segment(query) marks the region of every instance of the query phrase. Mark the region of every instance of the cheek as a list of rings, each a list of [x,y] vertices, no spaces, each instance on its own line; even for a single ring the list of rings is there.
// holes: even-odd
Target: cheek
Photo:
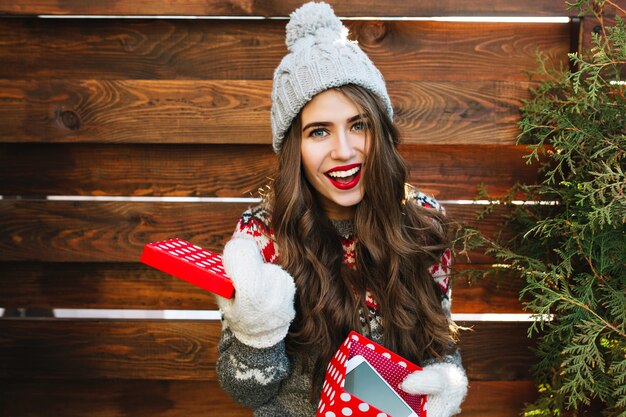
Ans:
[[[309,179],[313,177],[317,171],[319,166],[318,159],[315,151],[315,147],[310,145],[303,142],[301,149],[301,161],[303,169],[305,176]]]

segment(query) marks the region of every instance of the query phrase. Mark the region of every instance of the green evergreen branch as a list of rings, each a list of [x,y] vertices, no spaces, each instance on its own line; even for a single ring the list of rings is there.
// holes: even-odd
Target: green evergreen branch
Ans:
[[[626,126],[623,121],[626,110],[626,89],[621,85],[611,85],[609,80],[619,80],[626,63],[626,26],[621,16],[616,16],[614,27],[607,27],[602,11],[603,6],[616,4],[608,0],[578,0],[568,6],[578,7],[582,15],[594,14],[599,20],[602,30],[592,37],[592,50],[568,56],[576,69],[569,71],[560,66],[550,67],[551,59],[538,52],[538,70],[530,75],[540,75],[541,81],[531,89],[531,98],[522,102],[517,145],[527,145],[528,154],[523,157],[527,164],[538,163],[538,172],[543,175],[541,182],[531,186],[518,184],[496,202],[510,209],[501,228],[513,236],[504,240],[501,231],[488,239],[474,229],[465,231],[458,240],[466,254],[477,247],[496,259],[493,270],[506,269],[520,274],[526,283],[520,294],[526,309],[539,319],[529,326],[528,334],[538,337],[537,351],[538,359],[533,369],[541,388],[539,401],[527,407],[525,416],[559,416],[566,407],[575,409],[593,399],[603,402],[605,416],[626,417],[626,195]],[[533,201],[557,201],[553,206],[518,206],[511,203],[520,191]],[[480,189],[481,198],[493,202],[478,213],[480,218],[493,215],[496,201],[489,199],[485,186]]]
[[[603,324],[605,328],[609,328],[610,329],[621,337],[626,338],[626,332],[622,331],[608,322],[585,304],[578,301],[570,297],[567,297],[560,295],[559,300],[567,302],[577,306],[583,309],[594,316]]]

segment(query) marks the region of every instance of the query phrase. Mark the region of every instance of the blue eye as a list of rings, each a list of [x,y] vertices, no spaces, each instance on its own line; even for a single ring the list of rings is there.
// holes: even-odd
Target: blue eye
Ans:
[[[326,132],[325,129],[319,128],[317,129],[315,129],[310,132],[309,136],[314,137],[321,137],[326,136]]]
[[[367,123],[363,121],[360,121],[356,123],[352,126],[352,130],[363,131],[367,130],[368,126],[368,124]]]

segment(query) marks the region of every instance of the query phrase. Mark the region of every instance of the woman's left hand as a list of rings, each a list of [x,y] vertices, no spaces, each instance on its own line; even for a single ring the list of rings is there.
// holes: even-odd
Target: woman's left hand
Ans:
[[[426,408],[428,417],[449,417],[461,412],[460,406],[464,399],[467,393],[468,381],[464,369],[454,364],[444,362],[425,366],[422,371],[417,371],[407,376],[399,387],[404,391],[411,394],[428,395]]]

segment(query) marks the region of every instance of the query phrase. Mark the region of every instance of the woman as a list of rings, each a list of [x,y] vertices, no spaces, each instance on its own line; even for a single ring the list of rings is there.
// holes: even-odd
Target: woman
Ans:
[[[217,368],[221,385],[235,400],[254,409],[254,416],[314,416],[327,364],[350,330],[355,330],[425,368],[407,377],[400,387],[409,393],[428,395],[428,417],[447,417],[458,413],[467,390],[467,379],[454,346],[456,329],[450,318],[448,270],[450,257],[446,220],[438,203],[405,184],[407,169],[396,148],[400,138],[392,121],[393,111],[382,76],[356,43],[347,40],[347,31],[326,3],[307,3],[293,13],[287,27],[288,52],[274,74],[271,117],[274,149],[278,153],[279,165],[277,175],[261,205],[245,211],[224,251],[224,265],[236,288],[234,300],[219,299],[224,325]]]

